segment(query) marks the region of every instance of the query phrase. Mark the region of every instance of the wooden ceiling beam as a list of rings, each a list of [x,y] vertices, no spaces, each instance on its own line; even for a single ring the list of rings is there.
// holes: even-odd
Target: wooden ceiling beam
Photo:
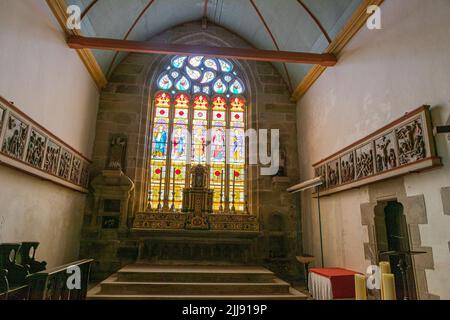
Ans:
[[[280,51],[263,50],[242,48],[218,47],[196,45],[174,44],[166,44],[141,41],[124,40],[101,38],[85,37],[76,35],[68,36],[67,42],[70,48],[77,49],[93,49],[141,53],[164,54],[187,55],[201,55],[235,59],[259,61],[280,62],[291,63],[314,64],[330,67],[336,65],[337,59],[335,55],[330,53],[321,54],[311,53]]]

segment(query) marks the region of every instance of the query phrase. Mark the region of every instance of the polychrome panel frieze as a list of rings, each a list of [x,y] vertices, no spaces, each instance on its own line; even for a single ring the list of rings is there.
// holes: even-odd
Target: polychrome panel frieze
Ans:
[[[324,181],[322,188],[324,195],[353,188],[385,179],[442,165],[441,159],[437,156],[432,133],[432,126],[429,106],[422,106],[391,123],[363,139],[313,165],[315,177],[322,177]]]
[[[86,193],[89,182],[89,174],[90,160],[86,158],[74,149],[22,112],[17,106],[0,96],[0,162],[22,171],[59,184],[72,189]]]

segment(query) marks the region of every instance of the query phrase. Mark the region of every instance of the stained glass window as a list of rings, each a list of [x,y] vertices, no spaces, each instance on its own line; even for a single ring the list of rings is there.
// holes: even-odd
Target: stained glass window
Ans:
[[[187,173],[194,164],[206,164],[210,166],[210,186],[214,191],[214,211],[219,213],[226,212],[241,212],[245,210],[246,162],[245,131],[246,127],[246,101],[242,95],[246,93],[244,83],[238,76],[232,62],[226,59],[218,59],[201,56],[176,56],[171,59],[157,81],[158,91],[154,97],[152,118],[149,185],[149,205],[153,208],[180,210],[182,206],[182,191],[187,185],[189,177]]]

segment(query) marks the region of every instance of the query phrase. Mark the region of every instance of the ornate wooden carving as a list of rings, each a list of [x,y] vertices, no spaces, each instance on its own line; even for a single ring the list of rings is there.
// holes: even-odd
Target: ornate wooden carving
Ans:
[[[83,192],[87,192],[89,180],[89,172],[90,160],[55,136],[18,109],[17,107],[0,96],[0,162],[9,166],[16,168],[29,174],[43,178],[75,190]]]
[[[329,194],[357,187],[385,179],[434,167],[441,166],[441,160],[436,153],[432,133],[432,127],[429,106],[422,106],[361,140],[325,159],[313,165],[316,177],[321,176],[326,183],[320,188],[323,195]]]

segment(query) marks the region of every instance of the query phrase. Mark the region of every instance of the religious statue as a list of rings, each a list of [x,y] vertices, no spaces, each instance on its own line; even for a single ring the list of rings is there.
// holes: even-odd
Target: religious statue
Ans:
[[[127,138],[124,134],[117,134],[112,137],[110,147],[107,169],[116,170],[123,170],[125,169]]]

